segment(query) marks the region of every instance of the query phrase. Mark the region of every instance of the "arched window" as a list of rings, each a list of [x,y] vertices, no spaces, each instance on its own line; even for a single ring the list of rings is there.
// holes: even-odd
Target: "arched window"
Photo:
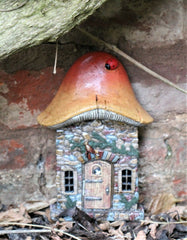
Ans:
[[[123,171],[122,169],[121,180],[121,185],[122,183],[121,187],[122,191],[131,191],[132,189],[132,170],[128,169],[124,169]]]

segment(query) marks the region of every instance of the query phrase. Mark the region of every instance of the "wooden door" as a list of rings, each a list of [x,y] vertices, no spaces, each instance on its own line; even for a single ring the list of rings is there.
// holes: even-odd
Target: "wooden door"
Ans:
[[[107,209],[111,207],[111,164],[110,164],[106,162],[97,160],[98,161],[89,162],[85,164],[85,178],[83,186],[84,192],[84,197],[83,195],[84,201],[84,208],[99,209]]]

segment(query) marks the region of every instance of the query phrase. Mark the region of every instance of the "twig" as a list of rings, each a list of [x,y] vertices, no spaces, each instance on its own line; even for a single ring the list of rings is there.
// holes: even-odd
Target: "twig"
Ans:
[[[0,222],[0,226],[14,225],[21,226],[26,226],[38,228],[49,229],[47,230],[58,232],[68,236],[72,238],[77,240],[81,240],[81,239],[73,235],[62,230],[61,230],[54,228],[49,227],[42,225],[30,224],[24,223],[8,222]]]
[[[89,230],[85,228],[82,224],[78,223],[77,224],[86,231],[89,232]]]
[[[38,229],[40,230],[36,229],[17,229],[15,230],[0,230],[0,235],[11,234],[26,233],[24,234],[33,233],[51,233],[51,230],[45,229]]]
[[[18,9],[24,6],[25,4],[26,6],[26,3],[30,0],[27,0],[18,6],[14,8],[10,9],[0,9],[0,12],[10,12]]]
[[[102,40],[88,32],[83,29],[79,27],[77,27],[77,29],[92,39],[98,43],[103,45],[120,55],[138,67],[151,75],[156,78],[169,85],[182,92],[187,94],[187,92],[186,90],[181,88],[166,78],[158,74],[142,64],[131,57],[118,48],[114,45],[108,43]]]
[[[58,58],[58,40],[56,41],[56,45],[55,58],[54,66],[53,70],[53,74],[56,74],[57,58]]]
[[[162,225],[175,224],[187,224],[187,221],[172,222],[166,221],[168,222],[160,222],[148,220],[141,220],[141,223],[156,223]]]

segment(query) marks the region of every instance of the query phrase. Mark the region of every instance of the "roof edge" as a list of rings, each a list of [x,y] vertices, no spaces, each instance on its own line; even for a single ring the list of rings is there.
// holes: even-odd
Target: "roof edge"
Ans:
[[[129,125],[138,126],[136,127],[146,125],[144,124],[131,119],[119,114],[109,111],[102,109],[94,109],[80,114],[73,117],[61,123],[50,126],[48,126],[49,128],[54,129],[59,129],[59,128],[68,126],[73,124],[83,122],[81,121],[98,120],[111,120],[129,124]]]

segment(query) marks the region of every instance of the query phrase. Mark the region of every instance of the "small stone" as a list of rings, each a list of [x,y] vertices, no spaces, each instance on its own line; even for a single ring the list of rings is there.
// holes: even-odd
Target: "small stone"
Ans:
[[[132,143],[138,143],[138,138],[133,138],[132,141]]]
[[[80,135],[82,134],[82,130],[77,128],[75,128],[74,130],[73,128],[73,133],[77,133],[75,134]]]
[[[79,155],[78,160],[82,163],[84,163],[84,160],[81,155],[80,157]]]
[[[119,148],[123,147],[121,146],[124,145],[124,142],[120,139],[119,138],[116,142],[116,146]]]
[[[57,136],[58,141],[59,140],[60,140],[64,139],[64,135],[61,135],[61,132],[59,136]]]
[[[63,152],[62,149],[58,149],[57,151],[56,149],[56,155],[62,156]]]
[[[136,149],[138,149],[139,145],[135,143],[133,143],[132,146]]]
[[[127,151],[131,150],[130,149],[131,143],[127,142],[124,143],[126,144],[124,144]]]
[[[60,180],[60,176],[58,174],[56,177],[56,180]]]
[[[73,141],[78,142],[80,141],[80,138],[77,136],[76,135],[73,139]]]
[[[101,132],[103,130],[104,126],[102,125],[97,127],[96,126],[96,130],[99,132]]]
[[[77,201],[76,206],[81,209],[82,205],[80,201]]]
[[[83,131],[86,132],[92,132],[94,130],[93,127],[92,127],[88,125],[87,125],[83,127]]]
[[[88,133],[84,132],[82,134],[86,140],[90,140],[90,135]]]
[[[120,133],[116,134],[119,139],[124,139],[122,138],[126,137],[126,134],[124,133]]]
[[[137,132],[130,132],[127,136],[130,138],[137,138]]]
[[[69,132],[67,133],[65,133],[65,138],[69,140],[70,138],[71,140],[74,136],[74,134]]]
[[[129,218],[128,213],[120,213],[119,215],[119,219],[123,219],[128,220]]]
[[[65,140],[64,142],[64,146],[69,146],[70,145],[68,140]]]
[[[95,216],[96,219],[100,217],[102,215],[100,213],[96,213]]]
[[[96,121],[92,121],[90,125],[93,127],[97,127],[101,125],[101,121],[95,120]]]
[[[133,159],[129,162],[132,164],[137,164],[137,159]]]
[[[60,199],[62,197],[61,194],[57,194],[57,198]]]

